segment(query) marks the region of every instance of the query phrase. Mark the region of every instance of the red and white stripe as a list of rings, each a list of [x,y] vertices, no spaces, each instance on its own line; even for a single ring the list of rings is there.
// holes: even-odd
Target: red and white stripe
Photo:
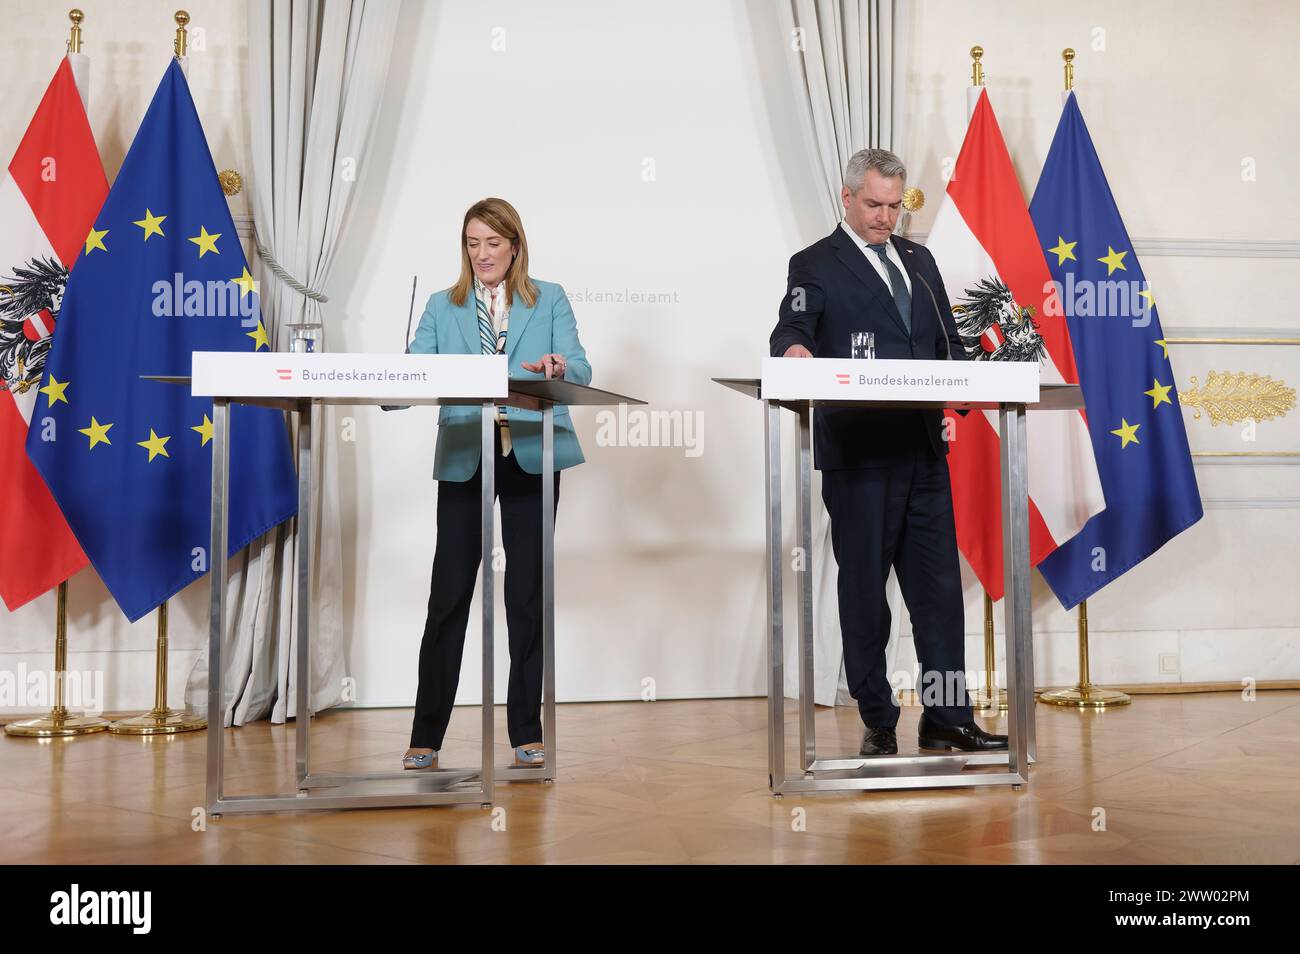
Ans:
[[[1045,383],[1078,383],[1078,379],[1068,328],[1051,277],[987,93],[980,89],[963,145],[927,242],[954,304],[981,279],[996,276],[1006,285],[1020,306],[1031,306],[1047,351],[1040,370]],[[1031,563],[1036,564],[1076,533],[1106,505],[1083,412],[1041,412],[1027,415],[1029,470]],[[949,415],[957,422],[949,456],[959,548],[987,591],[995,600],[1002,597],[1002,543],[997,412]]]
[[[69,54],[60,65],[0,182],[0,279],[35,256],[48,256],[68,265],[75,261],[109,189],[87,117],[84,96],[89,61],[81,54]],[[76,573],[88,562],[40,475],[27,457],[25,445],[30,422],[41,415],[37,386],[19,394],[0,390],[0,596],[11,612]],[[53,333],[55,323],[49,309],[24,318],[24,333],[30,341]],[[75,381],[68,389],[69,402],[75,401]]]

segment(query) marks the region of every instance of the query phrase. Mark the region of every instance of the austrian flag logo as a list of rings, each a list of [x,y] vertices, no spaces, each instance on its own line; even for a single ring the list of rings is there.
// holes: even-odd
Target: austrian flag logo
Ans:
[[[47,256],[38,256],[12,268],[10,275],[0,275],[0,389],[7,389],[16,394],[23,394],[40,381],[69,270]]]
[[[850,375],[847,373],[836,373],[835,377],[838,384],[846,385],[850,383]]]
[[[292,369],[288,368],[277,368],[276,371],[277,376],[280,381],[290,381],[292,378]]]

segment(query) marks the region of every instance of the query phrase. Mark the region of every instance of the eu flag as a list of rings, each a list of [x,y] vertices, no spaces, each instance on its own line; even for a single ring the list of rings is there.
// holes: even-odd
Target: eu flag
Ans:
[[[193,351],[269,349],[253,283],[184,74],[173,59],[68,279],[57,330],[47,361],[44,400],[34,413],[26,447],[81,545],[125,615],[134,622],[206,572],[209,567],[212,401],[191,397],[185,386],[142,380],[142,375],[190,375]],[[231,415],[230,554],[296,513],[296,480],[284,416],[272,410],[236,406]]]
[[[1152,291],[1146,283],[1074,95],[1069,95],[1029,210],[1065,308],[1106,508],[1037,566],[1064,607],[1073,607],[1156,551],[1203,515],[1177,389]]]

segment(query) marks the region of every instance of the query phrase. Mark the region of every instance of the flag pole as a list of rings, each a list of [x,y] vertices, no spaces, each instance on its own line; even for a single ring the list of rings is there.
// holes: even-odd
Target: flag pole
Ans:
[[[985,685],[972,694],[972,704],[974,708],[989,712],[1009,710],[1006,689],[998,687],[996,677],[996,664],[995,653],[993,600],[986,590],[984,594],[984,628]]]
[[[972,694],[972,707],[989,712],[1009,710],[1006,689],[998,687],[996,677],[995,635],[993,601],[989,593],[984,591],[984,624],[985,686]],[[984,69],[982,64],[983,48],[978,44],[971,48],[971,83],[967,92],[968,122],[978,101],[978,90],[984,86]]]
[[[168,655],[168,602],[164,601],[158,607],[155,664],[155,704],[150,711],[136,716],[114,721],[108,726],[110,733],[128,735],[159,735],[193,731],[206,728],[206,719],[183,710],[170,710],[167,703]]]
[[[1079,660],[1079,682],[1073,687],[1046,691],[1039,694],[1040,701],[1047,704],[1083,708],[1104,708],[1128,704],[1132,701],[1129,695],[1120,691],[1101,688],[1092,685],[1090,679],[1087,599],[1079,603],[1077,624]],[[1074,66],[1075,50],[1067,48],[1061,53],[1064,64],[1064,96],[1068,97],[1074,86]]]
[[[174,20],[177,26],[174,44],[174,56],[183,60],[187,55],[187,25],[190,21],[190,16],[186,10],[177,10],[174,15]]]
[[[54,663],[54,704],[50,713],[42,717],[6,724],[4,728],[5,734],[9,736],[46,738],[80,736],[104,731],[110,724],[104,719],[93,716],[69,714],[64,695],[67,667],[67,604],[68,584],[65,580],[57,586],[55,658]]]
[[[75,8],[69,11],[69,18],[72,24],[67,49],[68,53],[76,54],[81,52],[81,43],[82,39],[80,23],[84,20],[84,13],[79,9]]]
[[[168,656],[168,602],[164,601],[158,606],[155,660],[155,705],[149,712],[113,722],[109,727],[110,733],[128,735],[166,735],[198,730],[206,728],[206,718],[181,710],[169,710],[167,702]],[[190,21],[189,13],[179,9],[173,16],[177,27],[173,48],[175,56],[184,64],[187,50],[187,25]]]
[[[1079,603],[1078,615],[1079,681],[1074,687],[1043,691],[1039,697],[1041,702],[1052,705],[1096,709],[1126,705],[1131,702],[1131,696],[1121,691],[1094,686],[1090,680],[1087,599]]]
[[[38,737],[42,738],[75,736],[96,733],[108,728],[107,720],[91,716],[69,714],[64,696],[67,665],[67,606],[68,584],[66,580],[58,584],[56,599],[56,638],[54,664],[54,704],[50,713],[43,717],[8,724],[4,726],[5,734],[18,737]],[[84,12],[74,8],[68,14],[71,26],[67,49],[68,53],[80,53],[82,38],[80,25],[84,19]]]

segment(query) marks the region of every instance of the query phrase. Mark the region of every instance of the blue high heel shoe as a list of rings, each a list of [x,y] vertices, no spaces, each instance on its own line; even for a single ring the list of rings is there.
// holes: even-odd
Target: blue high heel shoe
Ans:
[[[430,753],[403,756],[402,760],[403,768],[412,770],[425,769],[432,767],[436,767],[439,753],[435,751]]]
[[[545,762],[545,748],[533,748],[520,746],[515,748],[515,757],[518,764],[527,765],[543,765]]]

